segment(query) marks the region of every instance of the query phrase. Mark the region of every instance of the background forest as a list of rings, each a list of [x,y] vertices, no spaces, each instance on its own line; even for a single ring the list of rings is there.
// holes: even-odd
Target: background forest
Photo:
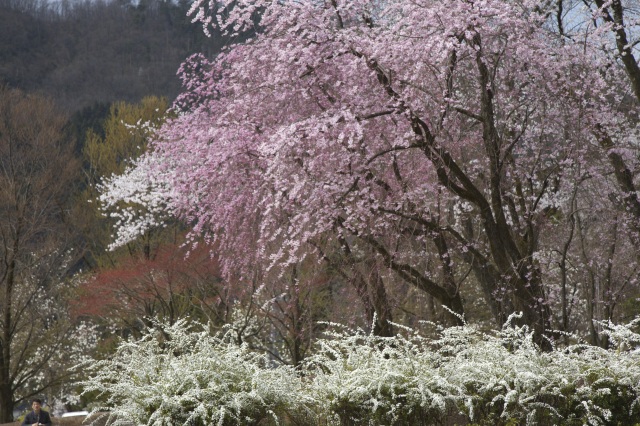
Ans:
[[[0,18],[3,24],[0,29],[0,77],[4,84],[32,93],[36,92],[54,98],[58,107],[71,114],[88,114],[87,108],[103,106],[94,119],[104,119],[110,103],[118,101],[137,102],[146,96],[152,95],[174,99],[181,84],[175,75],[179,65],[190,54],[200,51],[211,58],[226,42],[219,37],[207,38],[198,25],[192,24],[187,14],[190,5],[188,1],[177,2],[151,1],[133,2],[69,1],[3,0],[0,4]]]
[[[0,4],[0,135],[2,174],[0,227],[2,231],[0,301],[2,332],[0,339],[0,422],[9,422],[31,396],[44,396],[56,412],[85,405],[76,400],[66,400],[64,395],[75,393],[69,368],[95,349],[97,335],[107,347],[111,332],[127,334],[139,327],[142,318],[162,311],[172,316],[184,315],[193,303],[188,295],[206,290],[207,296],[198,296],[199,304],[213,297],[206,284],[218,280],[214,266],[206,255],[185,259],[179,251],[181,230],[175,228],[164,237],[130,245],[119,253],[105,250],[111,241],[109,223],[95,207],[95,185],[104,176],[123,171],[128,159],[144,150],[145,135],[131,133],[126,124],[161,118],[181,85],[176,73],[181,63],[190,53],[201,52],[213,57],[230,38],[208,37],[187,16],[188,2],[60,2],[3,0]],[[172,276],[173,282],[155,283],[151,273],[159,267]],[[109,328],[115,318],[123,322],[114,329]],[[101,314],[106,319],[96,323]]]
[[[171,410],[199,413],[204,425],[227,417],[223,411],[211,413],[201,402],[221,395],[178,397],[173,408],[158,407],[153,396],[118,395],[111,380],[125,368],[134,379],[152,352],[179,366],[190,381],[190,365],[228,358],[239,382],[255,383],[255,373],[281,390],[260,389],[262,402],[297,387],[296,375],[315,379],[311,396],[258,408],[254,418],[330,418],[343,425],[374,413],[379,424],[400,424],[408,418],[486,415],[487,422],[562,418],[597,424],[640,417],[636,365],[623,356],[637,348],[637,318],[640,313],[640,202],[637,196],[640,72],[636,59],[638,5],[632,1],[504,1],[380,2],[211,2],[188,17],[191,1],[70,1],[0,0],[0,405],[0,423],[14,420],[30,397],[42,396],[55,413],[109,404],[121,416],[170,416]],[[349,367],[347,374],[384,378],[418,366],[449,369],[423,373],[442,381],[416,386],[416,410],[400,414],[398,393],[378,382],[377,397],[333,395],[335,377],[322,375]],[[511,360],[495,370],[494,388],[457,379],[455,371],[474,376],[495,359]],[[537,370],[544,392],[521,377],[504,379],[509,362]],[[386,372],[371,366],[413,357]],[[218,383],[213,375],[204,379],[194,370],[195,382]],[[324,398],[338,405],[320,408],[314,403]],[[485,345],[485,358],[468,348]],[[575,375],[567,388],[563,370]],[[177,378],[156,377],[158,384]]]

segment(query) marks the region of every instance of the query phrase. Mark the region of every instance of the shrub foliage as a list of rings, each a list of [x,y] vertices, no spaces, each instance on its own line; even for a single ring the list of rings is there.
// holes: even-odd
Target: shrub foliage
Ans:
[[[316,351],[298,371],[286,366],[274,366],[266,356],[255,354],[223,337],[211,337],[207,331],[197,331],[182,321],[172,325],[158,324],[137,341],[123,341],[112,358],[94,363],[89,367],[93,376],[84,383],[86,391],[101,391],[112,424],[187,425],[283,424],[320,425],[413,425],[460,424],[495,425],[528,424],[599,425],[640,423],[640,350],[633,349],[640,341],[640,336],[633,331],[639,320],[623,326],[605,324],[614,346],[609,350],[582,344],[558,346],[551,352],[541,351],[533,341],[532,331],[509,322],[498,332],[486,333],[470,325],[442,329],[434,340],[416,331],[405,329],[403,334],[390,338],[381,338],[359,331],[351,331],[337,326],[319,343]]]

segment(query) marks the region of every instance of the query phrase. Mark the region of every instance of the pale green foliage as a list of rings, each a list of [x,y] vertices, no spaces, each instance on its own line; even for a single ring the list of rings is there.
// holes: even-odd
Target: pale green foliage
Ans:
[[[488,334],[468,325],[440,330],[439,339],[428,339],[415,331],[406,329],[403,336],[384,338],[334,327],[335,331],[319,342],[316,353],[308,359],[300,376],[287,366],[274,368],[263,356],[255,355],[223,338],[210,337],[208,333],[189,331],[185,321],[151,330],[139,341],[122,342],[113,358],[97,363],[92,369],[93,377],[85,383],[86,390],[103,392],[114,419],[148,425],[207,424],[255,424],[260,420],[280,424],[299,424],[426,425],[454,419],[460,424],[472,422],[483,424],[583,424],[596,425],[639,422],[640,416],[640,351],[601,348],[579,344],[543,352],[533,343],[532,334],[527,328],[514,325],[510,320],[500,332]],[[625,326],[608,325],[612,341],[634,344],[640,336],[632,330],[636,323]]]
[[[83,154],[89,166],[90,183],[95,184],[112,174],[121,175],[129,164],[146,150],[147,141],[153,134],[156,128],[160,126],[165,120],[168,103],[166,99],[154,97],[147,97],[137,104],[131,104],[120,102],[113,104],[103,126],[105,137],[101,136],[92,131],[88,132]]]

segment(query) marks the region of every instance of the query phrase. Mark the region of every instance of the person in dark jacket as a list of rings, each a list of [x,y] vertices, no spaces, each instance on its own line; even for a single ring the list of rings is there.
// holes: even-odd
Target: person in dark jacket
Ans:
[[[27,426],[51,426],[51,419],[49,413],[41,409],[42,407],[42,401],[39,399],[34,399],[32,402],[32,407],[33,411],[30,412],[26,415],[22,425]]]

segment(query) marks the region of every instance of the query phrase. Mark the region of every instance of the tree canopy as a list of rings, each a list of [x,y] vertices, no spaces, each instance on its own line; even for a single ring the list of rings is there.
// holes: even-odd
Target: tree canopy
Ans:
[[[166,209],[192,225],[193,233],[219,245],[225,271],[246,270],[268,257],[265,267],[282,267],[337,250],[353,256],[370,251],[386,280],[402,280],[434,298],[451,312],[464,315],[464,289],[477,284],[497,326],[513,311],[523,311],[523,321],[534,328],[540,345],[554,336],[552,331],[568,327],[566,313],[574,305],[568,288],[593,300],[600,299],[583,284],[585,269],[604,256],[615,269],[609,277],[609,297],[635,269],[637,257],[623,255],[633,248],[636,219],[628,207],[628,193],[616,178],[616,159],[635,170],[638,102],[627,97],[629,82],[619,55],[607,48],[608,32],[576,25],[574,34],[550,28],[551,4],[494,0],[478,2],[336,1],[320,2],[196,2],[191,10],[204,25],[230,35],[253,28],[259,10],[259,33],[245,43],[230,46],[212,62],[195,55],[182,66],[184,92],[175,103],[179,115],[161,128],[149,154],[127,175],[114,180],[103,199],[125,198],[136,192],[148,204],[166,203]],[[121,210],[130,220],[119,229],[121,241],[155,222]],[[584,243],[598,237],[605,245]],[[598,24],[608,17],[595,14]],[[552,316],[562,308],[564,318]]]

